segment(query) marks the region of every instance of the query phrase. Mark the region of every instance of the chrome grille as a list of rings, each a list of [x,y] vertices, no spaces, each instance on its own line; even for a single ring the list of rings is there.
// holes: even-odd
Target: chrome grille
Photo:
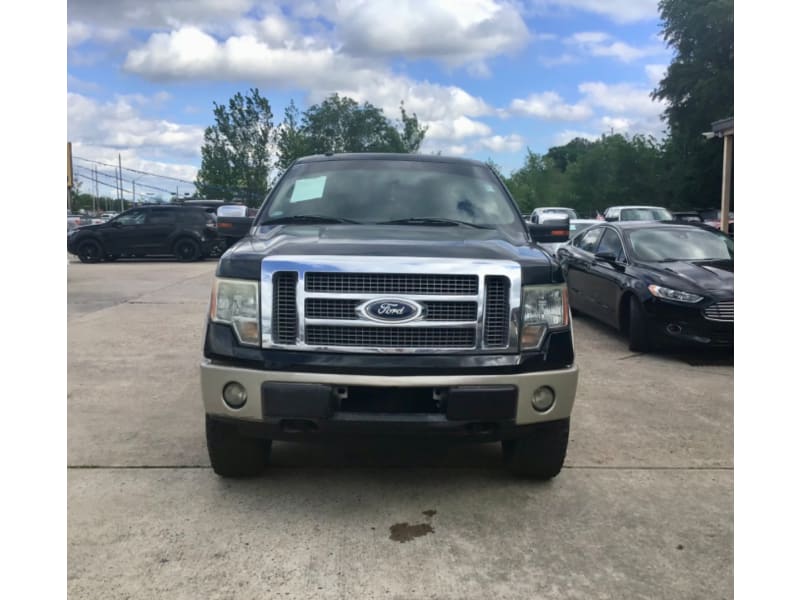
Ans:
[[[291,272],[279,272],[274,274],[273,285],[273,318],[272,327],[274,339],[279,343],[288,344],[295,344],[297,339],[298,319],[296,301],[297,273]]]
[[[306,351],[332,351],[358,353],[465,353],[514,353],[518,348],[520,302],[522,293],[520,265],[512,261],[480,259],[413,257],[406,256],[276,255],[262,260],[262,347]],[[408,302],[422,309],[416,318],[396,323],[373,318],[363,307],[368,303],[382,300]]]
[[[447,295],[478,295],[478,277],[474,275],[450,275],[359,273],[342,273],[308,272],[305,278],[305,291],[321,293],[367,293],[390,294]]]
[[[312,319],[354,320],[359,318],[356,312],[356,307],[368,299],[308,298],[305,301],[305,318]],[[475,321],[477,317],[477,302],[441,301],[430,301],[428,302],[420,302],[424,310],[423,320],[434,321]]]
[[[508,300],[509,290],[509,282],[507,278],[503,277],[489,276],[486,281],[484,336],[484,342],[487,347],[506,347],[508,343],[509,317],[509,304]]]
[[[709,320],[715,321],[730,322],[734,322],[734,303],[733,299],[728,301],[721,301],[707,307],[703,311],[704,317]]]
[[[319,346],[337,346],[417,348],[471,348],[475,346],[475,328],[409,327],[350,327],[310,325],[306,327],[306,340],[308,344]]]
[[[306,318],[319,319],[328,319],[353,320],[357,319],[356,308],[362,301],[358,300],[327,298],[308,298],[305,302],[305,314]]]

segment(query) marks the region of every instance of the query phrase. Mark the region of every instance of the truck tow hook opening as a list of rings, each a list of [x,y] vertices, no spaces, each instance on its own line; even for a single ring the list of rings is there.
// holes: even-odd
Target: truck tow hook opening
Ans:
[[[474,422],[476,423],[470,423],[467,425],[467,429],[471,434],[476,435],[489,435],[493,433],[495,429],[495,425],[491,423]]]
[[[305,433],[317,431],[319,427],[313,421],[306,419],[285,419],[280,422],[281,430],[286,433]]]

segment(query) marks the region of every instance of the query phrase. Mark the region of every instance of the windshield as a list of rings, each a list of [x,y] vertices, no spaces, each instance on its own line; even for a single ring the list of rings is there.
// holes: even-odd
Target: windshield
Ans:
[[[479,165],[405,160],[364,160],[336,160],[296,164],[283,179],[258,224],[276,220],[286,222],[295,216],[299,221],[310,217],[334,221],[372,224],[393,221],[436,219],[442,224],[446,221],[455,221],[473,225],[498,226],[519,223],[518,215],[490,170]]]
[[[656,207],[650,208],[641,208],[621,209],[620,221],[661,221],[672,220],[672,216],[670,212],[665,209]]]
[[[635,258],[642,261],[711,260],[722,260],[733,259],[733,241],[723,234],[699,229],[671,228],[661,229],[643,229],[629,232],[629,238],[632,252]]]

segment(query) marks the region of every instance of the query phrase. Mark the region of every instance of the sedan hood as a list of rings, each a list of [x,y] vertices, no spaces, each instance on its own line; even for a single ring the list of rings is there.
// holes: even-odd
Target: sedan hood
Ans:
[[[729,293],[732,297],[734,286],[734,267],[733,260],[716,260],[714,261],[674,261],[659,263],[648,263],[648,267],[664,278],[665,285],[670,286],[669,280],[678,280],[682,283],[688,283],[694,288],[716,292]]]

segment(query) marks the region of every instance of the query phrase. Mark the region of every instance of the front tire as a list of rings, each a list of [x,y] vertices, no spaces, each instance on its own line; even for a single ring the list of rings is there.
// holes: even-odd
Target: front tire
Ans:
[[[631,295],[629,309],[629,322],[628,326],[629,348],[632,352],[647,352],[651,347],[650,338],[646,319],[643,308],[640,301]]]
[[[271,440],[267,440],[244,436],[239,433],[234,425],[216,420],[206,415],[206,436],[208,452],[212,468],[217,475],[226,478],[236,478],[253,477],[261,474],[267,465],[271,448]]]
[[[78,245],[77,250],[78,259],[83,263],[95,263],[100,262],[104,254],[102,247],[96,240],[85,240]]]
[[[200,257],[201,251],[199,244],[194,240],[190,238],[181,238],[174,244],[174,253],[180,262],[191,262],[196,261]]]
[[[542,423],[536,426],[535,431],[529,435],[518,439],[502,441],[504,460],[508,469],[515,475],[540,480],[548,480],[558,475],[562,469],[567,449],[569,437],[570,418]]]

